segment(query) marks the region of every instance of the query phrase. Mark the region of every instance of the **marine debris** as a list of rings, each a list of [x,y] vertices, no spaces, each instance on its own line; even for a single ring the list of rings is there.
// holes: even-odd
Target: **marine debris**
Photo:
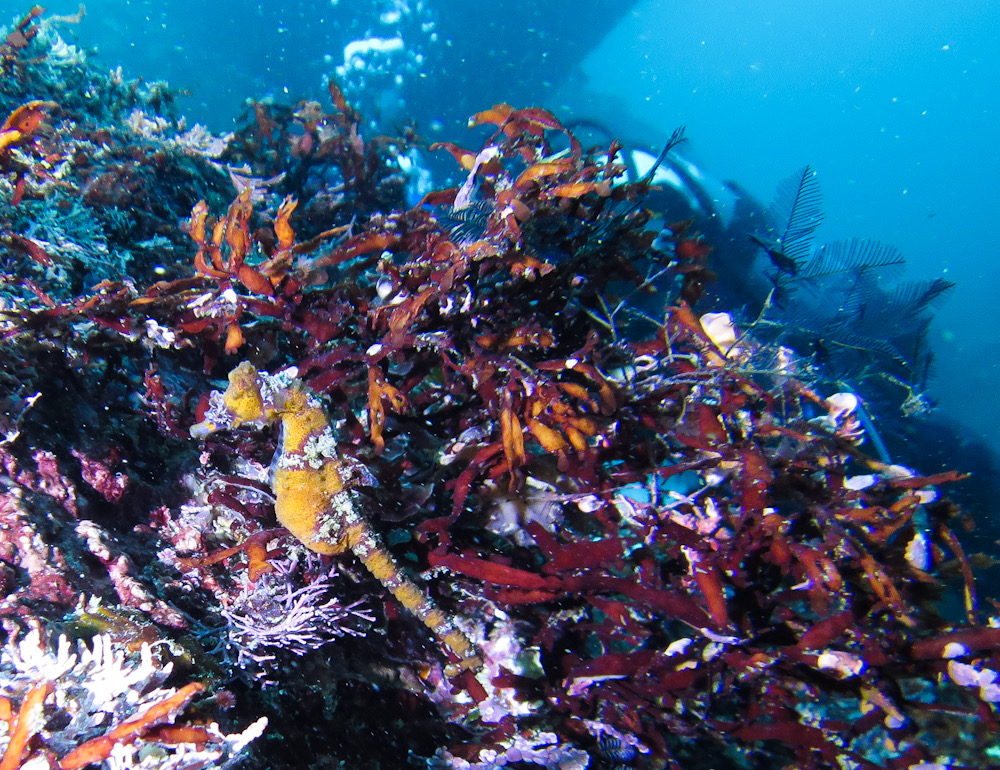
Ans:
[[[973,567],[989,560],[966,550],[972,517],[945,495],[966,481],[962,467],[929,473],[878,459],[861,388],[844,389],[767,328],[697,307],[712,276],[712,247],[690,222],[652,228],[648,180],[620,183],[619,146],[585,148],[550,111],[497,104],[470,119],[474,139],[422,148],[454,157],[459,183],[406,203],[416,135],[374,137],[334,82],[322,99],[291,105],[257,102],[231,137],[184,125],[168,88],[103,73],[35,10],[3,33],[0,116],[26,108],[0,154],[0,400],[4,404],[0,456],[0,622],[8,640],[0,664],[0,767],[220,767],[237,760],[256,767],[843,768],[983,768],[996,761],[1000,610],[977,586]],[[870,259],[889,266],[892,252],[859,246],[789,256],[781,281],[838,280]],[[97,657],[115,674],[95,685]]]

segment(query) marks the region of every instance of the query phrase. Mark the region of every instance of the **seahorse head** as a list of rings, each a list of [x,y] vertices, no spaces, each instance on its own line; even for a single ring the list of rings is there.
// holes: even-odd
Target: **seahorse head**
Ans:
[[[232,429],[248,423],[269,424],[278,418],[278,411],[275,404],[277,397],[288,389],[297,376],[297,370],[293,367],[271,375],[266,372],[259,372],[250,362],[243,362],[229,373],[229,385],[224,392],[212,391],[204,419],[190,429],[193,438],[202,439],[215,432]]]

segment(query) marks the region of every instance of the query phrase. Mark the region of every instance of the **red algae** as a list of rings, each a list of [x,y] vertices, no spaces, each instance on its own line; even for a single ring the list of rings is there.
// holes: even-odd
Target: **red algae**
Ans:
[[[55,757],[67,768],[104,760],[117,740],[206,742],[208,718],[244,728],[266,709],[273,731],[308,754],[361,764],[376,754],[386,766],[416,756],[439,767],[466,767],[490,760],[660,767],[910,768],[952,757],[969,766],[996,733],[997,620],[976,595],[975,557],[961,533],[969,515],[944,494],[963,483],[963,470],[908,469],[879,458],[859,409],[864,399],[758,326],[703,312],[698,303],[713,280],[713,250],[692,221],[654,227],[648,178],[624,182],[618,146],[585,148],[555,114],[498,104],[472,117],[482,145],[437,143],[465,183],[406,206],[400,159],[420,138],[373,137],[335,84],[327,102],[255,103],[246,123],[227,138],[190,134],[161,111],[168,90],[107,80],[108,99],[93,105],[71,90],[60,97],[57,124],[32,61],[44,58],[44,17],[32,10],[0,47],[5,76],[18,86],[0,104],[0,191],[13,205],[0,216],[5,265],[2,314],[0,557],[4,630],[111,634],[122,649],[163,648],[188,679],[148,712]],[[280,461],[287,440],[268,426],[292,419],[278,404],[223,433],[199,428],[216,419],[207,393],[243,360],[242,370],[284,372],[323,418],[324,454],[309,454],[307,430],[296,452],[337,459],[360,518],[402,587],[413,571],[483,666],[449,682],[446,655],[422,627],[388,601],[373,576],[337,556],[354,545],[304,550],[323,524],[289,525]],[[287,614],[257,633],[258,648],[235,649],[234,617],[264,623],[276,606]],[[201,694],[224,687],[226,705],[194,702],[198,723],[161,727]],[[101,256],[128,251],[127,273],[108,274]],[[7,750],[18,762],[33,738],[22,730]],[[256,758],[277,768],[290,762],[265,745]],[[130,228],[112,227],[118,209],[138,212]],[[267,679],[240,666],[248,657],[267,666]],[[24,689],[25,710],[50,693]]]

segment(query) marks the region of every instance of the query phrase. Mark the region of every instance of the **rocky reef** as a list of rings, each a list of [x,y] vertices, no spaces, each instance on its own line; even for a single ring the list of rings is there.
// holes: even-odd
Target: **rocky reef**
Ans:
[[[651,176],[624,182],[617,147],[586,147],[548,110],[495,105],[470,119],[473,139],[427,146],[414,126],[395,136],[374,136],[333,80],[318,100],[289,105],[252,101],[237,130],[223,136],[183,122],[170,87],[106,73],[60,34],[74,19],[47,17],[36,7],[4,29],[0,46],[0,539],[0,622],[7,641],[0,657],[0,770],[22,767],[719,768],[983,768],[996,758],[1000,612],[978,596],[973,567],[988,560],[963,548],[973,516],[946,495],[967,482],[963,467],[930,471],[895,464],[880,451],[864,390],[849,388],[767,324],[737,324],[731,314],[698,310],[706,285],[724,280],[695,221],[652,226]],[[461,185],[427,191],[416,158],[430,151],[451,154]]]

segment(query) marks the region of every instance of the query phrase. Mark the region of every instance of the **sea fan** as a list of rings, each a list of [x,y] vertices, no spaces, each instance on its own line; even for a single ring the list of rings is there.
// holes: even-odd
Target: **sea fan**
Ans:
[[[823,364],[827,376],[834,378],[858,378],[891,362],[900,369],[899,374],[918,387],[924,385],[932,358],[926,344],[927,330],[932,317],[931,310],[953,289],[953,284],[942,279],[908,282],[888,288],[879,285],[873,274],[863,272],[852,275],[849,271],[841,274],[851,279],[837,283],[829,280],[803,281],[795,300],[772,320],[779,321],[783,336],[799,349],[811,349]]]
[[[854,305],[848,307],[851,328],[861,334],[888,340],[905,335],[911,335],[925,327],[930,319],[927,311],[939,303],[955,285],[941,278],[930,281],[914,281],[901,284],[888,291],[879,291]]]
[[[816,174],[808,165],[778,185],[775,199],[769,208],[770,219],[778,224],[780,231],[772,231],[765,236],[758,235],[754,239],[764,247],[780,270],[793,275],[797,273],[811,248],[813,234],[823,221],[822,196]]]
[[[897,278],[902,272],[905,262],[903,255],[896,247],[869,239],[853,238],[834,242],[821,246],[798,273],[798,280],[815,280],[848,273],[866,273],[876,270],[881,280],[891,280]]]
[[[886,286],[900,277],[906,262],[897,248],[871,239],[853,238],[822,245],[810,256],[813,234],[823,219],[822,198],[815,173],[807,166],[779,184],[775,200],[768,211],[776,224],[765,237],[756,233],[750,237],[762,247],[778,271],[774,279],[776,291],[768,315],[780,337],[802,352],[809,351],[830,377],[858,377],[887,364],[900,375],[919,386],[928,372],[931,357],[926,348],[927,331],[933,308],[954,285],[941,279]]]

